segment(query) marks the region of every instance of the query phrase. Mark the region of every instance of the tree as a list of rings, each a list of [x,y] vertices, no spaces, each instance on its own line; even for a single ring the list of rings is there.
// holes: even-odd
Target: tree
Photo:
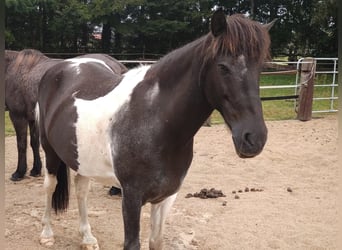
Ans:
[[[87,24],[90,20],[90,12],[88,5],[86,1],[72,0],[65,0],[63,1],[55,1],[55,4],[53,12],[51,11],[48,19],[49,41],[51,45],[49,47],[50,50],[59,50],[61,49],[66,52],[74,52],[83,51],[86,49],[82,46],[87,46],[88,33]],[[58,43],[53,42],[58,40]],[[86,32],[86,35],[83,33]]]
[[[285,55],[289,56],[289,60],[295,60],[299,56],[326,56],[337,55],[337,4],[336,0],[321,1],[319,0],[286,0],[278,1],[274,0],[270,1],[260,0],[256,7],[256,18],[262,22],[266,22],[270,21],[274,18],[278,18],[278,20],[270,32],[272,40],[272,49],[273,55]]]
[[[108,0],[94,0],[89,2],[92,10],[92,18],[95,24],[102,25],[102,36],[101,51],[106,53],[113,52],[121,52],[123,45],[121,41],[123,34],[130,33],[131,31],[126,21],[131,14],[128,10],[132,8],[131,6],[140,6],[144,5],[145,0],[120,0],[116,1]]]
[[[266,23],[278,18],[277,22],[270,32],[272,41],[272,55],[286,55],[293,60],[300,56],[337,56],[337,0],[238,0],[234,1],[226,0],[157,0],[32,0],[6,0],[5,37],[6,47],[11,49],[34,48],[47,52],[93,52],[100,51],[106,53],[139,53],[144,57],[147,53],[164,54],[205,34],[209,31],[210,17],[214,8],[218,6],[224,6],[227,14],[242,13],[259,22]],[[91,38],[95,26],[102,26],[102,39],[98,40]]]
[[[5,4],[6,8],[5,25],[6,30],[5,33],[6,37],[5,38],[6,45],[11,45],[15,49],[25,47],[30,47],[41,48],[41,45],[39,44],[40,38],[40,17],[42,13],[37,1],[27,0],[6,0]]]
[[[6,0],[6,16],[5,20],[6,30],[6,47],[11,47],[12,49],[35,48],[44,51],[58,51],[62,50],[67,51],[78,51],[82,43],[81,39],[84,28],[90,17],[87,3],[83,1],[73,0],[55,1],[33,0]]]
[[[313,7],[313,13],[311,21],[311,26],[316,29],[315,35],[311,35],[310,40],[311,43],[314,42],[311,48],[312,51],[309,51],[309,54],[318,55],[322,55],[336,57],[338,49],[337,24],[337,0],[329,0],[327,1],[316,1]],[[321,39],[317,39],[318,36]]]

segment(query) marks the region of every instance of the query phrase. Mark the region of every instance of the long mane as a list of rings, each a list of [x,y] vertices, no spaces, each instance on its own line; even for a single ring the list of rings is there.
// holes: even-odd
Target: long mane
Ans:
[[[243,55],[245,56],[247,60],[251,60],[259,64],[263,63],[265,60],[270,59],[270,54],[269,50],[270,44],[270,38],[267,29],[263,25],[240,14],[234,14],[234,15],[227,17],[227,29],[225,33],[215,38],[211,32],[169,53],[159,60],[160,61],[152,66],[153,70],[147,73],[151,75],[154,70],[158,69],[169,68],[166,66],[179,56],[184,54],[184,52],[192,48],[199,48],[195,56],[203,56],[202,65],[206,65],[207,62],[222,54],[229,55],[236,57]]]
[[[267,29],[263,27],[263,25],[255,21],[253,21],[244,16],[240,14],[237,14],[227,17],[227,29],[224,34],[214,38],[212,34],[209,34],[205,43],[205,48],[207,57],[212,58],[219,54],[227,54],[231,55],[235,57],[242,55],[246,56],[249,60],[256,60],[257,62],[261,62],[270,57],[269,49],[270,43],[270,38]]]

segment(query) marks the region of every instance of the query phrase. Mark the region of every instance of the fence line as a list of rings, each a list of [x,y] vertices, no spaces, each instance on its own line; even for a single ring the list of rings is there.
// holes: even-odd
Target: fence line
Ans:
[[[298,71],[296,70],[283,70],[281,71],[265,72],[261,72],[261,75],[284,75],[293,74],[297,74]]]
[[[261,72],[262,75],[288,75],[292,74],[296,75],[295,83],[291,84],[280,85],[266,86],[260,86],[260,89],[288,89],[293,88],[293,95],[283,96],[283,98],[279,97],[271,97],[263,98],[263,100],[271,100],[290,99],[294,99],[295,107],[296,109],[298,92],[300,87],[300,70],[301,66],[307,62],[303,62],[304,57],[296,61],[291,61],[287,62],[281,61],[272,61],[264,63],[267,65],[273,65],[288,66],[292,65],[296,67],[296,69],[290,70],[284,70],[269,72]],[[337,66],[338,58],[315,58],[315,61],[322,62],[317,64],[323,65],[322,61],[328,61],[333,62],[333,70],[317,70],[315,73],[316,76],[320,74],[332,74],[332,84],[322,84],[315,82],[314,88],[329,87],[331,88],[331,92],[329,97],[314,97],[312,101],[323,101],[330,100],[330,105],[329,109],[323,110],[313,110],[312,113],[331,112],[337,112],[338,110],[334,108],[336,100],[338,100],[336,89],[338,87],[337,78],[338,71],[337,70]],[[125,64],[138,64],[142,65],[151,64],[155,63],[158,60],[118,60]],[[56,57],[63,57],[61,58],[85,54],[83,53],[45,53],[49,56]],[[119,54],[108,54],[111,56],[116,56]],[[137,54],[129,54],[131,57]]]
[[[315,82],[314,86],[315,88],[326,87],[331,87],[331,92],[330,97],[315,97],[314,96],[313,101],[317,101],[330,100],[330,108],[325,110],[313,110],[312,113],[328,113],[337,112],[338,110],[334,108],[334,101],[339,99],[338,98],[335,91],[336,87],[338,87],[337,77],[336,77],[338,73],[337,68],[338,58],[315,58],[316,61],[319,66],[319,62],[326,61],[330,61],[329,65],[330,64],[333,63],[333,69],[331,70],[316,70],[315,75],[316,76],[320,74],[332,74],[332,83],[330,84],[320,84],[316,82]],[[301,64],[304,59],[305,58],[301,58],[300,60],[299,58],[297,65],[297,69],[299,69]],[[296,85],[299,85],[298,80],[297,78],[296,81]]]

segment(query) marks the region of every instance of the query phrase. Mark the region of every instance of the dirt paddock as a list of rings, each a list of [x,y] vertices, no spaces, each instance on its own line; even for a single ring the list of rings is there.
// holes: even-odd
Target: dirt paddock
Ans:
[[[252,159],[239,159],[235,153],[229,132],[224,125],[215,125],[211,127],[203,127],[195,137],[194,159],[166,223],[164,238],[164,248],[168,250],[193,249],[204,250],[255,249],[337,249],[336,239],[338,231],[337,218],[338,175],[337,148],[337,116],[333,115],[306,122],[301,122],[296,120],[267,122],[269,133],[268,141],[262,154]],[[78,213],[72,180],[70,207],[66,213],[53,217],[53,226],[56,242],[52,248],[45,248],[39,245],[39,235],[42,228],[40,220],[44,209],[44,191],[42,187],[43,177],[35,178],[28,177],[16,184],[9,180],[11,174],[15,169],[17,155],[15,137],[6,137],[5,142],[6,173],[5,177],[6,199],[6,227],[5,231],[6,249],[16,250],[59,249],[79,249],[80,237],[78,233]],[[108,187],[92,182],[88,202],[90,224],[102,250],[123,249],[123,227],[120,197],[111,197],[107,195]],[[148,249],[149,221],[150,205],[145,205],[142,211],[140,236],[143,249]],[[199,192],[203,188],[221,190],[225,196],[213,199],[186,198],[189,193]],[[33,161],[29,151],[29,163]]]

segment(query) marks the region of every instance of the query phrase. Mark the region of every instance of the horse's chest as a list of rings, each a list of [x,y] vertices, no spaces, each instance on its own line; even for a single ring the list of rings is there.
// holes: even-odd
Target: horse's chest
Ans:
[[[137,125],[135,129],[131,126],[130,133],[123,133],[127,127],[122,124],[113,128],[113,134],[115,139],[113,140],[114,156],[114,163],[116,172],[119,176],[132,186],[137,186],[142,188],[139,190],[144,192],[145,196],[144,201],[157,202],[170,195],[175,193],[179,188],[186,174],[191,162],[192,154],[192,147],[185,146],[183,147],[171,147],[172,142],[162,139],[158,131],[148,130]]]

